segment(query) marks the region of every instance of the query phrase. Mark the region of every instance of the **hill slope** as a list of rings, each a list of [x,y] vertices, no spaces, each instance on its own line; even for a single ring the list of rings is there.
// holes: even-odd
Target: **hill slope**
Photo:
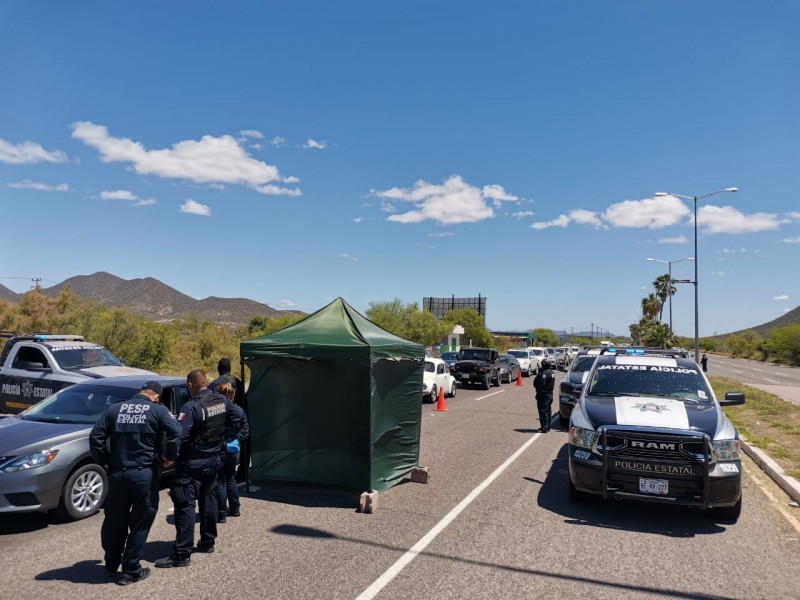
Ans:
[[[212,320],[221,324],[239,326],[247,324],[253,316],[274,317],[282,312],[262,303],[243,298],[221,298],[213,296],[198,301],[153,278],[126,280],[106,272],[99,272],[91,275],[84,275],[72,277],[54,286],[41,289],[42,293],[50,297],[56,297],[67,285],[80,298],[104,304],[113,308],[126,308],[138,314],[157,321],[167,321],[186,318],[194,314],[202,320]],[[23,294],[16,294],[0,284],[0,298],[16,304]]]

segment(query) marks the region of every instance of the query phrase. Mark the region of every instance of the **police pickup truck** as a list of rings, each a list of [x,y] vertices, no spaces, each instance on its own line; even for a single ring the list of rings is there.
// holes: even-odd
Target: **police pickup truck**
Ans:
[[[609,348],[597,357],[570,417],[568,452],[570,500],[585,500],[597,495],[607,498],[640,500],[690,506],[713,510],[719,518],[736,522],[741,511],[742,483],[741,450],[738,432],[722,410],[722,406],[744,404],[745,398],[742,392],[728,392],[723,400],[717,400],[708,381],[695,362],[685,356],[685,351],[656,350],[637,348]]]
[[[17,414],[61,389],[78,382],[98,378],[123,375],[156,375],[150,371],[128,367],[103,346],[84,341],[83,336],[39,334],[22,336],[3,332],[0,336],[8,338],[0,356],[0,413]]]

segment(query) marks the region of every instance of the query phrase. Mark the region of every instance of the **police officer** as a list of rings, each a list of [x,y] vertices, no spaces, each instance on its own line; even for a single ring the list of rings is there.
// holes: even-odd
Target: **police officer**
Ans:
[[[234,403],[232,407],[239,416],[242,424],[226,426],[224,433],[224,444],[220,455],[221,465],[215,489],[218,513],[218,523],[226,523],[227,516],[240,517],[240,504],[236,474],[236,468],[240,458],[242,446],[249,435],[249,425],[244,411]],[[232,400],[235,395],[235,388],[227,381],[218,385],[217,392]]]
[[[144,579],[150,575],[150,568],[142,568],[140,562],[146,540],[158,509],[159,494],[157,461],[161,458],[165,466],[170,466],[177,457],[181,430],[179,423],[159,401],[164,388],[156,381],[148,381],[131,400],[111,405],[94,426],[89,437],[90,449],[93,459],[109,468],[109,489],[105,504],[105,516],[101,531],[101,541],[105,554],[105,568],[110,576],[115,576],[121,564],[123,573],[116,583],[124,586]],[[159,458],[162,437],[165,442],[165,455]]]
[[[191,552],[213,553],[217,531],[217,500],[213,492],[220,466],[219,456],[223,443],[223,436],[226,426],[234,427],[240,424],[241,417],[235,412],[229,399],[208,389],[207,375],[201,370],[194,370],[187,375],[187,386],[191,399],[182,406],[178,419],[182,423],[181,448],[171,493],[174,505],[174,516],[176,528],[176,539],[172,555],[157,560],[154,566],[164,568],[189,566]],[[201,511],[200,540],[194,549],[195,502]]]
[[[238,406],[243,407],[244,391],[243,381],[231,374],[231,363],[230,359],[226,357],[222,357],[218,363],[218,370],[219,376],[207,386],[214,392],[219,393],[218,386],[223,383],[228,383],[232,385],[235,391],[234,397],[230,399]]]
[[[551,413],[551,407],[553,400],[553,392],[555,380],[550,360],[546,358],[541,362],[541,367],[534,379],[533,385],[536,391],[536,399],[541,427],[540,431],[544,433],[550,431]]]

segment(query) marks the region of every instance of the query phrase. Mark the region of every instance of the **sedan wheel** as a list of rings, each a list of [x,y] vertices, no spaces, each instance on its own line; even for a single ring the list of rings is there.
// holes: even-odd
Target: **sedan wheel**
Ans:
[[[59,512],[64,516],[74,520],[86,518],[93,515],[98,511],[106,497],[108,486],[105,470],[101,466],[94,464],[88,464],[79,468],[68,477],[62,492]]]

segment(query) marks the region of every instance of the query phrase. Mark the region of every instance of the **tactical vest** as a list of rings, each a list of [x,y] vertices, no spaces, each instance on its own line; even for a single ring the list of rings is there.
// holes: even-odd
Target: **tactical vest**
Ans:
[[[203,450],[219,445],[221,447],[226,418],[226,406],[224,398],[219,395],[215,394],[196,399],[203,409],[203,423],[198,434],[194,439],[194,447]]]

